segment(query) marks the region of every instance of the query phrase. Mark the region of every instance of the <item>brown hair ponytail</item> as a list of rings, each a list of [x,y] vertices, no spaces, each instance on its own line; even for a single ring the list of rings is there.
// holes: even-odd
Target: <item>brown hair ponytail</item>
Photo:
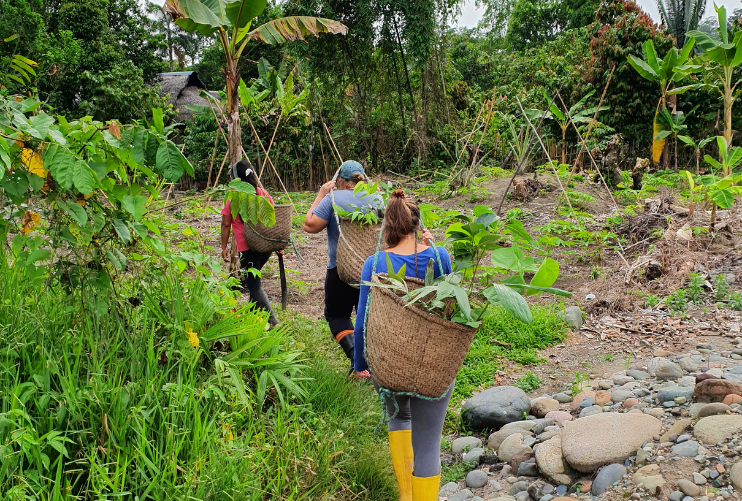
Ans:
[[[406,198],[403,190],[396,190],[392,194],[385,210],[385,220],[383,233],[383,237],[387,247],[393,247],[397,245],[410,234],[414,234],[419,228],[420,222],[420,211],[417,203],[413,200]]]

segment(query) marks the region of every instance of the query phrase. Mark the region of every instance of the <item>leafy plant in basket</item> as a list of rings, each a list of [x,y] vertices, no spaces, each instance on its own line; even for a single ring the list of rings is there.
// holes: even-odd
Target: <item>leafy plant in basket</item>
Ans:
[[[235,179],[229,184],[225,199],[230,201],[232,217],[235,218],[239,215],[242,221],[249,222],[256,226],[260,222],[267,227],[272,227],[276,223],[274,207],[266,197],[258,196],[255,189],[251,184]]]
[[[512,255],[522,257],[508,261],[493,258],[503,270],[514,274],[498,282],[490,281],[482,291],[475,290],[477,271],[482,269],[481,262],[488,253],[504,249],[498,244],[505,239],[502,234],[494,233],[491,228],[498,217],[489,209],[478,206],[473,216],[459,215],[460,222],[452,223],[445,233],[454,250],[455,272],[434,279],[434,260],[430,260],[427,265],[424,286],[410,291],[405,280],[405,266],[396,272],[387,256],[388,277],[377,282],[368,282],[363,285],[388,288],[402,295],[408,306],[415,304],[446,320],[476,328],[491,311],[492,306],[500,306],[524,323],[532,322],[532,314],[523,296],[543,292],[569,297],[571,293],[551,287],[558,277],[559,267],[555,260],[546,258],[537,267],[532,260],[524,259],[518,246]],[[524,274],[530,270],[536,271],[530,282],[526,285]]]
[[[353,210],[349,211],[333,203],[333,207],[337,215],[344,218],[348,218],[353,222],[358,222],[361,226],[368,225],[374,225],[379,223],[379,214],[378,210],[369,210],[365,211],[356,205],[352,204]],[[386,203],[387,197],[385,190],[381,190],[378,182],[368,184],[362,181],[357,183],[353,191],[361,200],[369,199],[369,201],[376,197],[381,197],[383,206]]]

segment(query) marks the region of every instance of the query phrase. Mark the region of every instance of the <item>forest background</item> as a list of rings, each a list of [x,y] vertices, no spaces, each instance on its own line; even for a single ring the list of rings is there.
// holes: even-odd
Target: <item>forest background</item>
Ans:
[[[674,30],[659,26],[632,1],[567,0],[563,1],[486,0],[484,18],[474,29],[452,28],[462,3],[453,0],[425,1],[289,1],[267,7],[258,23],[288,15],[312,15],[338,20],[349,28],[347,36],[321,38],[313,42],[275,46],[250,43],[240,75],[250,85],[262,85],[275,95],[267,74],[285,80],[290,72],[296,84],[292,92],[298,98],[289,115],[280,119],[270,155],[288,190],[314,189],[333,172],[333,151],[321,124],[326,122],[339,149],[377,173],[391,170],[411,176],[427,174],[448,177],[451,165],[507,159],[512,133],[506,116],[522,117],[516,98],[528,109],[546,109],[549,96],[559,90],[569,107],[594,90],[585,107],[596,105],[614,65],[616,69],[604,103],[610,110],[601,113],[592,136],[595,147],[619,133],[626,162],[650,156],[653,116],[661,91],[655,83],[643,79],[627,62],[629,54],[642,58],[642,43],[652,39],[660,58],[685,35],[685,27]],[[118,119],[122,124],[144,119],[153,107],[163,106],[164,100],[158,94],[158,73],[194,70],[210,91],[224,89],[222,49],[210,39],[180,30],[155,3],[125,0],[1,0],[0,36],[20,35],[0,46],[0,65],[6,67],[14,53],[40,63],[32,80],[22,84],[5,75],[3,83],[10,93],[36,90],[48,110],[69,117],[91,116],[99,120]],[[196,169],[196,180],[184,180],[187,188],[204,187],[219,126],[209,112],[181,125],[185,153]],[[685,112],[690,137],[709,137],[720,131],[721,98],[713,91],[700,90],[683,95],[676,109]],[[282,112],[269,98],[255,108],[255,129],[267,146]],[[562,139],[558,124],[548,120],[542,127],[554,146]],[[245,133],[245,151],[254,162],[261,149],[249,132]],[[565,134],[568,155],[576,153],[580,142],[572,129]],[[217,164],[226,152],[226,143],[217,141]],[[704,21],[698,28],[712,34],[715,21]],[[465,141],[474,129],[485,132],[478,141]],[[178,110],[166,109],[166,118],[173,122]],[[689,157],[694,153],[687,148],[678,152]],[[739,124],[739,111],[735,110],[733,124]],[[279,186],[274,175],[266,183]],[[732,14],[729,21],[737,25],[737,15]]]

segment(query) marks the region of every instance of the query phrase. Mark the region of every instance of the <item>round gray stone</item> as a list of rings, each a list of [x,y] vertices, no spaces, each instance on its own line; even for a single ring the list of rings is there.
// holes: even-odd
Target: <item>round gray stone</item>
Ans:
[[[672,453],[682,457],[695,457],[698,453],[699,446],[698,442],[688,440],[677,444],[672,447]]]
[[[582,410],[579,417],[582,418],[602,413],[604,409],[600,406],[594,405],[583,409]]]
[[[482,442],[479,438],[467,436],[468,437],[461,437],[454,440],[451,448],[451,452],[455,454],[459,454],[464,452],[475,448],[482,447]]]
[[[678,386],[676,387],[668,387],[662,388],[658,391],[657,398],[660,402],[675,401],[673,400],[679,397],[684,397],[687,399],[692,399],[694,392],[694,387],[682,387]]]
[[[687,479],[679,479],[678,482],[678,488],[684,495],[695,497],[699,495],[701,491],[699,487],[691,481]]]
[[[439,491],[439,497],[449,497],[453,495],[458,492],[459,488],[457,482],[449,482],[441,487]]]
[[[463,462],[467,463],[471,463],[478,464],[480,456],[484,454],[484,448],[478,447],[471,450],[463,456]]]
[[[648,362],[648,371],[650,375],[660,379],[668,380],[681,378],[683,374],[683,369],[677,364],[663,357],[655,357]]]
[[[508,423],[521,420],[530,410],[530,400],[520,388],[509,386],[498,386],[484,391],[467,400],[463,406],[462,420],[471,428],[478,430],[486,428],[498,428]]]
[[[472,492],[467,489],[461,491],[448,498],[448,501],[469,501],[473,500],[474,496]]]
[[[618,482],[627,472],[626,467],[622,464],[614,463],[601,468],[593,482],[591,491],[593,495],[597,496],[602,494],[612,487],[614,483]]]
[[[466,483],[467,487],[474,488],[479,488],[484,487],[487,483],[488,478],[486,472],[479,470],[473,470],[468,473],[466,477]]]

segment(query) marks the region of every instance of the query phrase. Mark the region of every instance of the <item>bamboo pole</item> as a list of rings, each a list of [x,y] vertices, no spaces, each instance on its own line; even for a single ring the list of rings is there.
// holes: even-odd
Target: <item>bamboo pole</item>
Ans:
[[[562,184],[555,167],[554,166],[550,156],[536,129],[531,122],[526,113],[518,97],[516,99],[523,115],[530,127],[533,131],[546,156],[549,163],[555,175],[556,179],[565,198],[568,204],[573,218],[575,217],[574,209],[572,208],[571,203],[564,187]]]

